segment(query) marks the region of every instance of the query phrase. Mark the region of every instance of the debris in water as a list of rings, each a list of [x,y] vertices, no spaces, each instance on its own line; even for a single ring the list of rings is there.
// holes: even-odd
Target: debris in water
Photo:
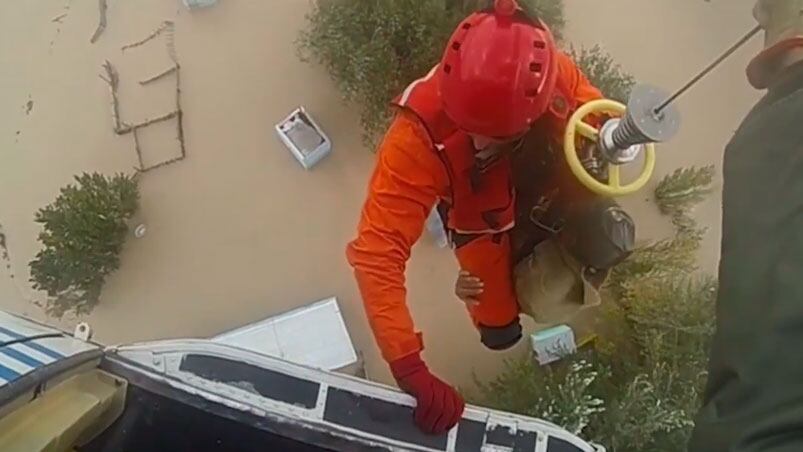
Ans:
[[[2,229],[2,225],[0,225],[0,256],[4,260],[8,262],[9,258],[6,241],[6,236]]]
[[[179,66],[175,65],[166,70],[147,79],[139,81],[139,84],[144,86],[149,83],[153,82],[169,75],[177,71]]]
[[[321,129],[303,108],[299,107],[280,123],[274,127],[281,140],[305,169],[310,169],[331,152],[331,142]]]
[[[140,46],[166,32],[167,36],[166,49],[174,65],[166,70],[147,79],[140,81],[140,85],[145,85],[171,75],[175,74],[175,110],[156,117],[147,119],[137,124],[131,124],[121,121],[118,94],[119,76],[113,65],[107,59],[102,66],[105,72],[105,76],[100,73],[99,77],[107,83],[110,92],[113,129],[117,135],[132,134],[139,165],[136,169],[137,173],[142,173],[183,160],[186,156],[186,148],[184,139],[183,120],[183,112],[181,106],[181,88],[180,65],[177,59],[173,38],[173,22],[165,21],[153,32],[144,39],[122,47],[122,51],[135,47]],[[176,134],[180,149],[179,156],[148,166],[145,165],[139,137],[138,130],[154,124],[176,118]]]
[[[108,10],[107,0],[99,0],[99,22],[96,29],[90,39],[90,43],[95,43],[105,29],[107,24],[107,8]]]
[[[167,30],[172,32],[174,24],[172,21],[164,21],[158,28],[149,35],[141,40],[130,44],[125,45],[121,47],[121,51],[123,51],[140,46],[157,37]]]
[[[172,119],[178,116],[179,111],[174,111],[152,118],[146,119],[145,121],[133,125],[129,124],[123,124],[119,130],[115,131],[120,135],[129,133],[137,129],[143,128],[150,125]]]
[[[145,121],[135,124],[130,124],[124,123],[120,120],[119,109],[119,103],[117,91],[119,84],[119,77],[115,69],[107,59],[102,66],[106,72],[106,77],[100,75],[98,76],[109,85],[111,96],[112,117],[115,133],[122,135],[132,132],[134,130],[145,127],[152,124],[168,120],[177,117],[179,113],[177,110],[152,118],[146,119]]]
[[[184,5],[191,10],[196,9],[209,7],[217,4],[217,0],[183,0]]]
[[[133,234],[134,233],[135,238],[142,238],[146,235],[147,231],[147,226],[143,223],[138,225],[134,228]]]
[[[6,235],[3,230],[2,224],[0,224],[0,258],[4,262],[7,273],[10,279],[15,280],[15,275],[12,268],[9,254],[7,246],[7,240]]]
[[[61,31],[61,25],[63,21],[68,15],[70,8],[70,4],[71,0],[66,0],[63,6],[63,13],[51,19],[51,23],[58,23],[59,25],[56,29],[55,35],[49,44],[48,54],[52,54],[53,50],[56,40],[59,36]]]
[[[137,129],[156,123],[168,120],[178,116],[179,112],[177,110],[154,118],[147,119],[140,123],[132,125],[124,123],[120,120],[119,109],[119,101],[117,91],[119,84],[119,76],[113,66],[107,59],[102,66],[106,73],[106,77],[100,75],[98,76],[109,85],[111,96],[111,107],[113,126],[115,133],[122,135],[129,133]]]
[[[114,131],[118,133],[121,127],[119,115],[119,105],[118,101],[117,90],[119,83],[119,77],[115,69],[107,59],[102,66],[106,73],[107,78],[105,78],[101,75],[98,76],[105,81],[109,86],[111,97],[111,111]]]
[[[33,100],[30,99],[30,96],[29,99],[26,104],[25,109],[26,116],[27,114],[28,116],[31,112],[33,108],[34,104]]]

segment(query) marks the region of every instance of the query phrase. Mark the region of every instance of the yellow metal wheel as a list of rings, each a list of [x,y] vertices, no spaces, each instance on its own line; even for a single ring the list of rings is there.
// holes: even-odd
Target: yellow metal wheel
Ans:
[[[572,172],[582,184],[597,194],[609,197],[618,197],[631,194],[643,188],[652,176],[655,167],[656,159],[654,144],[646,144],[645,149],[645,157],[641,173],[634,181],[626,184],[621,183],[620,165],[609,163],[609,178],[607,183],[601,182],[594,178],[583,166],[579,158],[576,147],[577,135],[595,142],[599,141],[599,129],[583,121],[588,116],[592,114],[613,114],[617,116],[623,116],[626,110],[626,106],[614,100],[602,99],[589,102],[579,107],[569,120],[565,131],[564,142],[565,157]]]

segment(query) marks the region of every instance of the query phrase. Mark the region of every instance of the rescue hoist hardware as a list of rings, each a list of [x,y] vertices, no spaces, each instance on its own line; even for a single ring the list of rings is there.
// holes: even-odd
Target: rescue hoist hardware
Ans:
[[[760,31],[762,27],[758,26],[751,30],[675,93],[669,95],[658,88],[647,85],[638,85],[632,90],[627,106],[612,100],[605,99],[589,102],[580,107],[568,121],[564,138],[564,152],[570,169],[583,185],[599,195],[614,197],[631,194],[643,188],[652,176],[656,164],[655,144],[667,141],[676,134],[680,126],[680,114],[671,104],[697,83]],[[608,165],[608,182],[603,182],[594,177],[578,156],[576,142],[577,134],[596,143],[602,157]],[[641,171],[635,180],[622,185],[620,167],[636,160],[643,152],[645,156]],[[612,114],[618,117],[607,120],[599,129],[584,121],[588,115]]]
[[[662,140],[667,139],[676,132],[679,126],[679,116],[676,111],[664,112],[663,118],[652,117],[651,110],[655,103],[648,103],[662,94],[658,89],[646,86],[638,86],[633,92],[628,107],[616,101],[605,99],[588,102],[577,109],[568,122],[564,138],[564,154],[570,169],[582,184],[599,195],[613,197],[628,195],[640,190],[649,180],[653,173],[656,161],[655,148],[652,141],[657,138]],[[607,182],[598,181],[584,166],[577,153],[577,134],[582,137],[596,142],[601,154],[608,164],[608,175]],[[635,180],[624,185],[621,180],[621,166],[636,159],[643,151],[645,156],[641,172]],[[613,115],[618,117],[609,120],[599,129],[584,121],[588,115]]]

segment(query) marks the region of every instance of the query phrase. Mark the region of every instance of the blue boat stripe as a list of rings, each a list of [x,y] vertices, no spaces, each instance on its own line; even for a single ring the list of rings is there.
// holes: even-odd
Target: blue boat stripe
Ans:
[[[19,344],[30,348],[50,357],[56,359],[61,359],[65,358],[65,355],[58,352],[42,345],[42,344],[35,342],[21,342]]]
[[[18,344],[26,346],[55,359],[61,359],[66,356],[56,351],[35,342],[21,342]],[[13,331],[3,327],[0,327],[0,333],[4,334],[11,337],[15,339],[25,339],[26,336]]]
[[[20,377],[20,374],[15,371],[0,364],[0,378],[8,382],[15,380]]]
[[[10,336],[15,339],[21,339],[26,338],[26,336],[22,334],[15,332],[4,327],[0,327],[0,333],[6,334],[6,335]]]
[[[16,360],[34,368],[40,367],[44,365],[42,362],[30,356],[16,350],[6,347],[2,347],[4,348],[0,348],[0,353],[4,354]]]

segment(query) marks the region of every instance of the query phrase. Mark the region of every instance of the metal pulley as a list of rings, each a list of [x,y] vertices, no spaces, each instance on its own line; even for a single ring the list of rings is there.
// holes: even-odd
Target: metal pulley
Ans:
[[[642,85],[634,88],[627,106],[618,102],[608,99],[595,100],[580,106],[568,121],[564,138],[564,152],[570,169],[582,184],[599,195],[610,197],[625,196],[636,192],[645,186],[652,176],[656,162],[656,155],[654,143],[669,139],[678,131],[680,122],[678,114],[675,109],[655,112],[665,94],[654,87]],[[578,135],[597,144],[601,160],[605,162],[607,177],[600,179],[580,159],[577,152],[577,141]],[[631,182],[624,182],[622,168],[637,159],[642,153],[644,156],[641,170]],[[584,120],[588,118],[612,117],[599,128]]]
[[[645,148],[645,144],[669,141],[678,131],[680,127],[680,114],[671,104],[658,112],[658,106],[670,95],[659,88],[648,85],[637,85],[632,91],[623,117],[610,119],[601,127],[599,135],[599,149],[606,160],[613,164],[623,164],[631,162],[637,158]]]
[[[656,157],[654,144],[671,139],[680,128],[680,116],[673,103],[762,29],[760,25],[755,27],[676,92],[670,95],[653,86],[639,85],[633,89],[627,106],[612,100],[604,99],[592,101],[579,107],[568,120],[564,136],[564,153],[570,169],[582,184],[599,195],[615,197],[634,193],[644,187],[651,177],[655,167]],[[576,143],[578,136],[596,142],[602,156],[608,164],[608,181],[600,181],[594,176],[578,157]],[[622,183],[620,166],[632,162],[643,152],[644,156],[642,170],[633,182]],[[601,115],[615,114],[620,116],[609,120],[599,129],[583,120],[590,115]]]

